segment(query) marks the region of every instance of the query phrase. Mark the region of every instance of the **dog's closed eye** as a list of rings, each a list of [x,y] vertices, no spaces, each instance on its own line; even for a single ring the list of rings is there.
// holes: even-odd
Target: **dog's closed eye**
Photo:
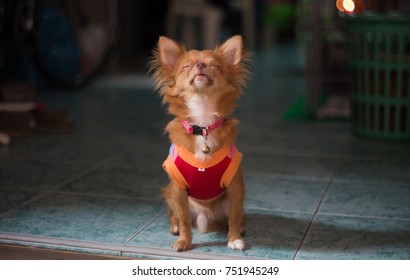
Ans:
[[[220,66],[216,64],[210,64],[210,67],[214,70],[220,70]]]

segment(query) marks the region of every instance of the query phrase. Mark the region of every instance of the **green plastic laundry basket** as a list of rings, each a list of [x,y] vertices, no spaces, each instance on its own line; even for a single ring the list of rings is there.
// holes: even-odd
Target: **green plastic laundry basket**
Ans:
[[[366,16],[351,17],[347,20],[349,49],[349,65],[350,79],[349,84],[352,108],[352,125],[354,133],[359,135],[382,139],[399,140],[410,140],[410,32],[410,17],[395,15],[386,16],[378,15],[364,15]]]

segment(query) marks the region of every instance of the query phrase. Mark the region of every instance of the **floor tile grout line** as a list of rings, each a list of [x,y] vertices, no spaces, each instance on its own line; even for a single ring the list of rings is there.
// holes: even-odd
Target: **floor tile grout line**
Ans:
[[[308,150],[288,149],[284,149],[279,152],[269,153],[269,155],[278,156],[288,156],[295,157],[295,156],[307,158],[335,159],[342,160],[354,160],[377,161],[385,161],[387,156],[373,155],[367,155],[363,154],[355,155],[346,155],[346,153],[329,152],[325,152],[318,150]],[[69,164],[91,164],[97,161],[69,161],[62,161],[55,158],[38,159],[23,155],[15,155],[15,160],[26,160],[33,161],[54,163]],[[266,153],[251,150],[247,152],[249,154],[261,155],[260,154],[266,155]],[[405,156],[401,156],[399,157],[405,159]],[[101,160],[96,162],[103,161]]]
[[[44,191],[38,195],[8,210],[3,213],[0,214],[0,218],[4,217],[8,215],[14,211],[27,205],[33,202],[42,198],[43,197],[52,193],[56,190],[67,184],[80,178],[90,173],[99,167],[97,166],[99,165],[93,165],[88,168],[82,172],[79,173],[66,179],[61,182],[57,183]]]
[[[295,260],[305,240],[308,233],[309,233],[310,229],[312,226],[313,222],[317,215],[325,197],[332,183],[333,179],[337,172],[340,168],[340,161],[338,161],[335,166],[332,172],[328,182],[323,192],[315,210],[304,233],[299,244],[298,245],[292,258],[292,260]]]
[[[329,180],[329,178],[317,177],[300,175],[296,175],[284,174],[277,173],[259,172],[252,171],[248,172],[244,172],[245,180],[247,176],[248,177],[260,177],[276,179],[287,180],[303,181],[314,182],[318,182],[327,183]]]
[[[367,179],[351,179],[345,178],[347,179],[341,178],[336,178],[332,181],[335,183],[346,184],[361,184],[365,183],[368,184],[385,185],[389,185],[393,184],[398,185],[403,185],[407,186],[410,184],[409,183],[404,181],[404,180],[384,179],[379,180]]]
[[[275,173],[261,172],[250,171],[250,172],[244,172],[245,180],[247,176],[248,177],[260,177],[276,179],[285,180],[303,181],[312,182],[320,182],[327,183],[330,178],[328,178],[298,175],[292,175]],[[395,184],[400,185],[408,185],[408,182],[397,180],[392,179],[382,180],[363,179],[333,178],[332,183],[340,183],[359,184],[363,183],[383,185]]]
[[[262,207],[249,207],[245,206],[244,209],[245,209],[245,213],[246,215],[248,211],[255,211],[274,212],[278,213],[295,214],[302,214],[309,215],[312,213],[308,211],[295,211],[283,209],[266,208]]]
[[[57,184],[53,187],[48,190],[48,192],[52,192],[56,191],[67,184],[87,175],[96,170],[100,167],[102,163],[100,162],[92,165],[91,165],[86,169],[78,174],[74,175],[62,182]]]
[[[155,257],[185,259],[241,259],[261,259],[253,257],[230,255],[188,251],[184,252],[176,252],[171,249],[136,246],[126,246],[119,244],[113,244],[100,242],[86,241],[73,240],[54,237],[50,237],[36,236],[21,234],[2,232],[0,232],[0,244],[6,242],[1,242],[2,240],[12,244],[14,244],[9,242],[18,242],[30,244],[41,244],[47,246],[54,246],[55,250],[60,246],[69,247],[73,249],[76,248],[86,250],[97,250],[108,251],[119,254],[121,256],[125,254],[135,254],[146,255]]]
[[[143,226],[136,232],[122,245],[126,246],[130,245],[128,244],[130,243],[142,232],[153,223],[161,216],[166,212],[166,211],[165,207],[164,209],[160,211],[157,215]]]
[[[49,192],[58,192],[58,188],[59,189],[64,186],[71,182],[72,182],[102,167],[106,164],[113,161],[121,156],[118,155],[116,156],[111,156],[99,161],[92,164],[86,169],[78,174],[74,175],[62,182],[47,190]]]
[[[65,165],[86,165],[91,166],[99,164],[105,161],[106,160],[96,160],[98,161],[92,160],[88,161],[76,160],[71,161],[69,160],[63,160],[55,158],[47,158],[43,159],[33,158],[33,156],[18,155],[14,155],[13,160],[20,161],[28,161],[45,163],[49,163]]]
[[[247,152],[247,154],[260,155],[278,156],[299,157],[304,158],[327,159],[345,160],[368,161],[387,161],[387,158],[385,156],[375,155],[346,155],[346,153],[341,153],[327,152],[311,150],[310,151],[294,149],[284,149],[279,152],[271,152],[269,153],[257,151],[253,151],[251,150]],[[404,156],[399,157],[404,159],[403,160],[407,157]],[[246,150],[243,147],[242,150]]]
[[[320,215],[325,216],[333,216],[351,218],[361,218],[379,220],[389,220],[406,221],[410,221],[410,218],[391,217],[375,216],[358,215],[339,213],[322,212],[319,214],[318,212],[316,216]],[[274,212],[278,213],[295,214],[310,215],[311,213],[312,212],[306,211],[295,211],[283,209],[266,208],[260,207],[246,207],[245,205],[245,214],[249,211],[255,211]]]
[[[40,199],[50,193],[49,190],[47,190],[43,192],[20,204],[0,214],[0,218],[2,218],[8,215],[16,210],[25,206],[35,201]]]
[[[321,213],[317,215],[328,216],[344,217],[351,218],[361,218],[365,219],[384,220],[388,220],[405,221],[410,221],[410,218],[406,218],[390,217],[373,216],[359,215],[346,214],[336,213]]]
[[[162,200],[161,197],[154,198],[150,197],[138,197],[133,195],[117,194],[118,195],[112,194],[91,193],[89,193],[77,191],[53,190],[49,191],[55,194],[62,194],[74,196],[85,196],[90,197],[107,198],[124,199],[140,201],[162,202],[163,202],[163,198]]]

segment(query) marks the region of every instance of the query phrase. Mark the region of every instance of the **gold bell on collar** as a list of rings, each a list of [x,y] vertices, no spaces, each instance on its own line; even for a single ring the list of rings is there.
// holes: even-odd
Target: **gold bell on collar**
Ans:
[[[208,154],[210,152],[210,148],[205,144],[204,145],[202,148],[202,152],[206,154]]]

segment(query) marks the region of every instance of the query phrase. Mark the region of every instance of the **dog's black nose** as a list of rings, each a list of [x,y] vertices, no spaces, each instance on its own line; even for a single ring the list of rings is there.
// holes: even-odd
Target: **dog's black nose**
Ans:
[[[202,69],[206,68],[207,66],[207,64],[203,62],[198,62],[196,65],[197,68]]]

